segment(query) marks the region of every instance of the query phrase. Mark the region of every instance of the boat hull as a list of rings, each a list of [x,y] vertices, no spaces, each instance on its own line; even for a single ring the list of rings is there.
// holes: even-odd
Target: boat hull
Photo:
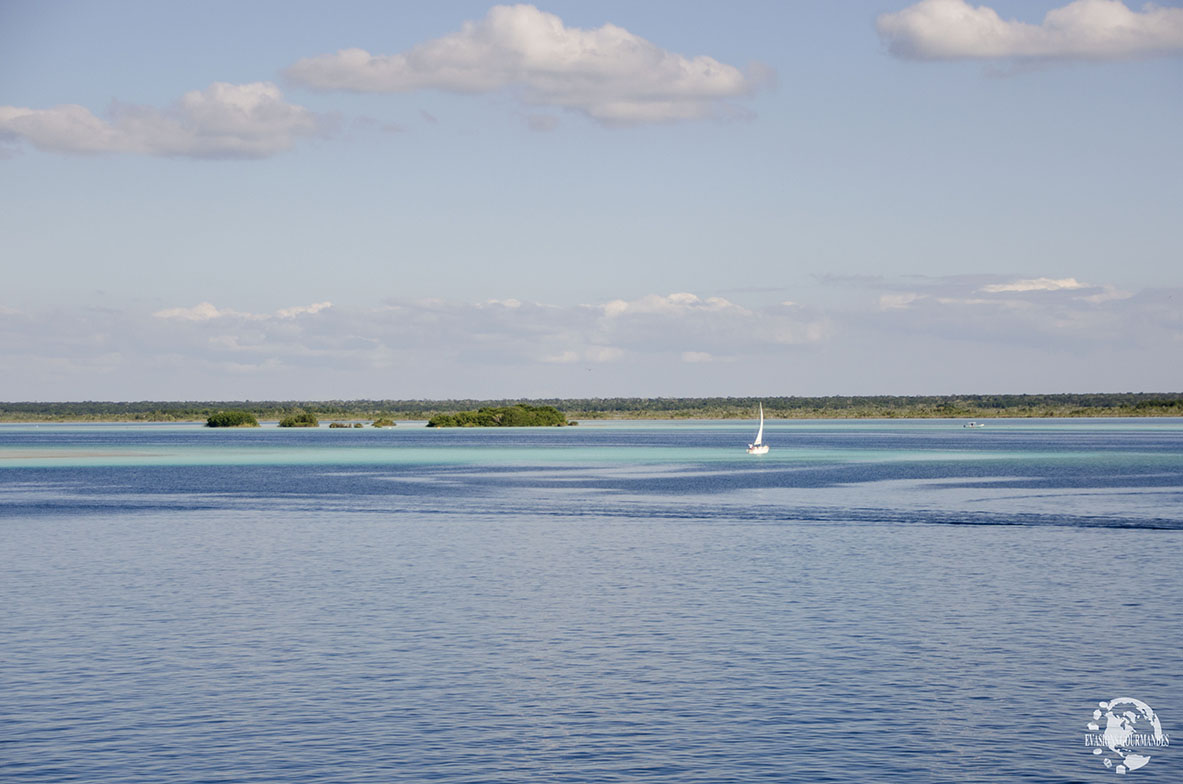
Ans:
[[[769,445],[750,445],[747,450],[747,454],[760,455],[767,454],[769,450]]]

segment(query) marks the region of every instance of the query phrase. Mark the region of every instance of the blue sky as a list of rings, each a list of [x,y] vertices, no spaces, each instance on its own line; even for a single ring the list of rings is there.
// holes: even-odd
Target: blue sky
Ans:
[[[0,399],[286,398],[858,394],[1183,390],[1183,157],[1183,8],[1178,2],[1143,8],[1109,0],[969,4],[960,0],[821,2],[554,3],[499,8],[489,3],[309,3],[9,2],[0,4],[0,347]]]

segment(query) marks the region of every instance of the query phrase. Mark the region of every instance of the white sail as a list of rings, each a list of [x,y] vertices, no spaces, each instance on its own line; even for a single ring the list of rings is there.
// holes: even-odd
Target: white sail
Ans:
[[[768,445],[763,444],[762,440],[764,425],[764,417],[761,403],[759,408],[760,424],[756,437],[753,443],[748,446],[748,454],[760,455],[767,454],[769,450]]]

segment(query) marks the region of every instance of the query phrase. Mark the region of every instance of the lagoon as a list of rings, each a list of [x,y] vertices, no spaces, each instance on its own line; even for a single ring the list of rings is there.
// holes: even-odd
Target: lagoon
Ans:
[[[745,455],[754,422],[592,422],[561,429],[428,430],[406,422],[391,430],[211,430],[185,425],[0,426],[0,588],[4,743],[0,779],[23,782],[226,781],[571,781],[1065,781],[1112,775],[1083,743],[1084,726],[1099,700],[1132,695],[1156,707],[1168,732],[1183,725],[1179,641],[1183,633],[1183,419],[1123,420],[998,420],[977,431],[950,420],[768,422],[769,456]],[[1159,749],[1144,773],[1179,776],[1183,756]]]

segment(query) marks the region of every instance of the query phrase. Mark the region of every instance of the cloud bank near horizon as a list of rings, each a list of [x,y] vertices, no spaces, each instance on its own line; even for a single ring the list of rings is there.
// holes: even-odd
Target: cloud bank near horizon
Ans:
[[[250,313],[207,303],[145,311],[105,308],[29,311],[0,306],[0,361],[23,372],[6,394],[24,399],[187,397],[366,397],[379,383],[389,397],[588,396],[622,394],[749,394],[762,390],[790,394],[837,393],[855,388],[861,393],[905,394],[948,391],[1111,391],[1116,379],[1124,390],[1160,391],[1183,388],[1183,369],[1152,358],[1174,356],[1183,345],[1182,290],[1123,291],[1070,278],[971,276],[955,278],[833,281],[845,304],[825,309],[788,303],[753,309],[724,298],[681,293],[563,306],[518,301],[393,300],[372,308],[341,307],[325,302]]]
[[[505,361],[532,364],[606,363],[649,355],[692,356],[695,362],[730,358],[775,347],[814,343],[823,339],[827,328],[822,317],[793,305],[751,310],[719,297],[701,298],[686,292],[588,305],[559,306],[508,299],[469,303],[435,299],[392,301],[372,309],[341,309],[327,302],[281,309],[272,313],[241,312],[204,302],[193,306],[162,309],[151,314],[158,327],[189,339],[202,337],[240,357],[289,352],[310,357],[322,349],[338,357],[349,353],[375,367],[389,366],[419,351],[463,361]]]
[[[891,54],[900,58],[922,60],[991,59],[1062,60],[1113,60],[1183,53],[1183,9],[1167,8],[1148,3],[1139,11],[1132,10],[1120,0],[1077,0],[1048,12],[1040,24],[1003,19],[989,5],[974,6],[964,0],[924,0],[900,11],[882,14],[876,19],[876,28]]]
[[[237,84],[215,82],[205,89],[186,92],[177,103],[165,109],[114,102],[105,120],[84,107],[71,104],[42,109],[0,105],[0,135],[26,140],[36,148],[50,152],[84,154],[119,153],[166,157],[212,158],[263,158],[291,148],[297,138],[325,134],[329,121],[303,107],[287,102],[277,86],[268,82]]]
[[[730,113],[728,101],[748,95],[771,79],[771,70],[757,65],[746,72],[705,55],[690,57],[668,51],[610,22],[596,29],[567,27],[558,16],[523,4],[494,6],[481,21],[465,21],[459,31],[418,44],[407,51],[393,54],[374,54],[357,48],[301,59],[284,71],[290,81],[312,89],[380,93],[400,93],[430,89],[466,94],[479,94],[508,90],[525,105],[578,111],[603,124],[635,124],[698,119]]]

